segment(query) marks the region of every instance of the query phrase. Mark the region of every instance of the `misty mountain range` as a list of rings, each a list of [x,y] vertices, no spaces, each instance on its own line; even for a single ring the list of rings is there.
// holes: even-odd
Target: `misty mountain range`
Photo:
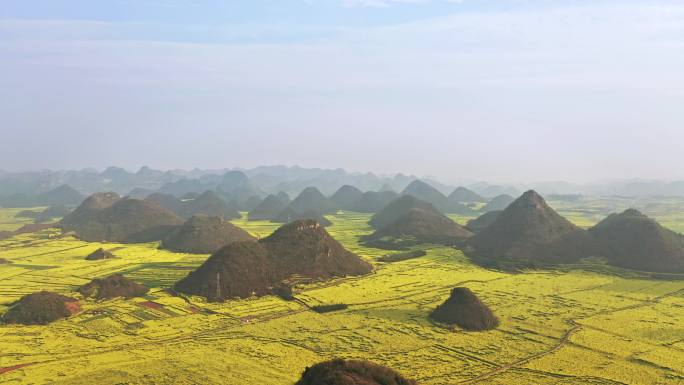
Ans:
[[[91,169],[60,171],[0,172],[0,198],[4,201],[17,201],[42,194],[67,184],[82,195],[100,191],[113,191],[123,195],[142,197],[157,191],[182,196],[186,194],[214,190],[233,196],[264,196],[282,191],[294,196],[310,185],[317,188],[324,194],[331,195],[343,185],[352,185],[363,191],[391,190],[400,192],[413,181],[421,179],[447,195],[458,186],[443,183],[433,178],[422,178],[412,175],[397,174],[392,176],[378,175],[371,173],[353,173],[340,169],[305,168],[297,166],[262,166],[250,169],[184,170],[174,170],[162,171],[144,167],[136,172],[130,172],[122,168],[110,167],[102,171]],[[684,181],[648,181],[632,180],[577,184],[562,182],[549,182],[509,185],[481,182],[465,184],[467,188],[485,197],[492,197],[502,194],[517,196],[522,191],[533,188],[543,194],[641,197],[646,196],[684,196]]]

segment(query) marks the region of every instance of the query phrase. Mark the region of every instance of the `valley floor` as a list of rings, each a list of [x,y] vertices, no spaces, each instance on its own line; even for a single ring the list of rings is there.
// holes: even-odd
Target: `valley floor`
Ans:
[[[0,325],[0,384],[194,384],[291,385],[307,366],[334,357],[369,359],[394,368],[425,385],[462,384],[684,384],[684,280],[653,280],[623,277],[620,272],[607,269],[603,274],[580,265],[561,270],[509,274],[484,269],[470,263],[459,250],[432,246],[425,257],[385,264],[374,261],[386,251],[359,246],[358,236],[370,233],[367,214],[343,213],[329,217],[334,224],[328,232],[350,249],[375,264],[377,271],[367,276],[298,287],[295,294],[299,301],[289,302],[273,297],[215,303],[173,296],[165,290],[204,261],[208,255],[177,254],[157,249],[157,244],[124,245],[106,244],[120,258],[101,261],[84,261],[85,256],[103,244],[86,243],[50,230],[0,241],[0,257],[13,263],[0,266],[0,313],[22,295],[45,289],[75,296],[74,288],[96,278],[117,272],[154,288],[146,297],[129,300],[82,301],[84,311],[74,317],[45,326]],[[430,322],[426,315],[447,297],[455,286],[468,286],[501,318],[500,329],[476,333],[444,329]],[[278,226],[270,223],[239,220],[234,222],[256,235],[266,236]],[[308,309],[314,304],[347,303],[349,309],[320,315]]]

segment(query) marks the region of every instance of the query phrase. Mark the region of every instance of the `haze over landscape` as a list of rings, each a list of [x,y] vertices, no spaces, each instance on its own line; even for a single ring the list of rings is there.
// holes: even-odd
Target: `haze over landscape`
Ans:
[[[145,164],[158,169],[244,167],[278,164],[432,176],[453,184],[461,181],[526,182],[553,180],[585,182],[609,178],[684,179],[684,168],[676,166],[684,140],[683,117],[684,5],[678,1],[615,0],[597,1],[386,0],[256,1],[243,2],[159,0],[149,1],[24,0],[3,2],[0,19],[0,169],[15,171],[121,166],[134,171]]]
[[[213,385],[682,385],[684,381],[684,136],[684,2],[669,0],[7,0],[0,5],[0,384]]]

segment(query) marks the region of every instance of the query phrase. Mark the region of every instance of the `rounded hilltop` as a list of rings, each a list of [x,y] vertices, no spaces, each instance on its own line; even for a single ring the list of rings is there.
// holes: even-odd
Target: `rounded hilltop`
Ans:
[[[396,220],[375,231],[373,234],[363,238],[367,243],[379,247],[403,247],[412,246],[416,244],[425,243],[445,244],[450,245],[456,244],[472,236],[471,232],[436,210],[432,209],[412,208]]]
[[[598,255],[606,258],[611,265],[632,269],[664,273],[684,273],[684,236],[665,228],[652,219],[635,209],[629,209],[619,214],[612,214],[589,230],[597,241]]]
[[[322,362],[306,368],[300,379],[294,385],[417,385],[416,381],[408,379],[398,372],[390,368],[367,361],[357,360],[353,360],[333,359],[333,360]]]
[[[362,191],[356,187],[349,185],[343,185],[329,198],[336,206],[343,210],[354,210],[356,203],[360,200],[363,195]]]
[[[183,198],[179,198],[170,193],[158,192],[151,194],[145,198],[145,201],[152,202],[168,210],[185,219],[190,218],[195,215],[217,216],[228,220],[242,217],[234,206],[228,203],[217,193],[211,190],[207,190],[200,194],[196,193],[186,194]]]
[[[325,217],[320,213],[316,211],[312,210],[308,210],[301,212],[294,211],[290,206],[276,216],[271,222],[278,223],[287,223],[292,222],[298,220],[302,220],[307,219],[314,220],[323,226],[327,227],[332,225],[332,222]]]
[[[496,328],[499,324],[499,320],[493,313],[470,289],[463,287],[457,287],[452,290],[449,298],[430,313],[429,317],[435,321],[449,325],[456,325],[465,330],[472,331],[482,331]]]
[[[93,261],[94,260],[100,260],[113,259],[117,257],[112,253],[102,248],[100,248],[86,256],[85,260]]]
[[[151,201],[127,198],[120,198],[116,193],[97,193],[88,198],[75,210],[60,221],[59,225],[65,231],[73,231],[78,238],[90,242],[104,241],[128,243],[156,241],[161,239],[177,226],[181,224],[182,220],[172,212]]]
[[[471,190],[462,186],[458,186],[448,197],[451,201],[464,203],[483,202],[486,200],[483,197]]]
[[[255,220],[270,220],[274,219],[282,212],[286,209],[290,202],[289,197],[285,194],[280,194],[276,195],[270,194],[261,203],[248,213],[248,220],[252,221]]]
[[[308,279],[323,279],[366,274],[372,270],[371,265],[364,261],[360,257],[349,251],[327,233],[323,226],[313,220],[299,220],[280,227],[271,235],[256,242],[248,241],[234,242],[222,248],[210,256],[200,267],[174,285],[175,290],[183,293],[203,296],[213,301],[221,301],[236,297],[245,298],[254,295],[264,295],[272,293],[274,288],[293,275]]]
[[[382,191],[378,192],[372,191],[367,191],[358,199],[350,209],[350,211],[353,211],[365,213],[375,213],[381,210],[393,201],[399,197],[399,194],[393,191]]]
[[[146,286],[130,280],[119,274],[115,274],[102,279],[94,279],[90,282],[78,288],[78,292],[86,298],[93,298],[99,300],[110,299],[118,297],[131,298],[145,295],[150,290]]]
[[[538,264],[567,263],[576,261],[583,257],[591,255],[595,249],[594,241],[587,231],[579,228],[553,210],[539,194],[531,189],[517,199],[498,215],[493,222],[467,241],[468,247],[467,253],[475,262],[502,267],[526,267]]]
[[[161,242],[161,248],[179,252],[195,253],[199,254],[212,253],[224,246],[237,241],[255,241],[256,239],[247,232],[229,222],[217,217],[212,217],[204,215],[195,215],[189,219],[182,225],[175,230],[165,239]]]
[[[295,212],[301,213],[309,211],[312,211],[323,214],[334,214],[337,210],[336,205],[322,194],[316,187],[307,187],[287,206]]]
[[[40,325],[44,325],[60,319],[66,318],[80,311],[80,306],[77,300],[72,298],[48,291],[42,291],[35,293],[29,294],[23,297],[12,306],[9,309],[2,317],[2,321],[9,324]]]
[[[413,209],[421,209],[434,214],[441,214],[433,205],[429,203],[409,195],[405,195],[394,200],[372,216],[368,223],[375,229],[381,229],[393,223]]]
[[[210,216],[218,216],[225,220],[240,218],[241,216],[235,207],[231,206],[214,191],[206,191],[190,201],[184,201],[179,211],[180,216],[184,218],[189,218],[195,215],[202,214]]]
[[[177,214],[180,214],[184,205],[184,201],[171,194],[159,192],[156,192],[151,194],[144,198],[144,200],[155,203],[164,208]]]

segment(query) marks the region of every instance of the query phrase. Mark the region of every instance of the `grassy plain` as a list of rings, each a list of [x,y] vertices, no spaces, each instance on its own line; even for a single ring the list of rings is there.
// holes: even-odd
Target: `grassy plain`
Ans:
[[[684,384],[684,281],[643,280],[614,270],[601,273],[582,268],[510,274],[483,269],[470,263],[460,251],[443,247],[427,247],[427,256],[394,263],[375,262],[385,251],[361,246],[357,237],[371,232],[366,214],[342,213],[328,217],[335,224],[328,229],[334,237],[377,267],[373,275],[297,287],[295,291],[301,302],[288,302],[272,296],[210,304],[199,298],[178,298],[164,290],[200,264],[207,256],[158,251],[156,243],[132,245],[85,243],[52,230],[22,235],[0,242],[0,256],[14,263],[0,266],[0,311],[24,294],[45,289],[76,296],[73,289],[93,278],[119,272],[154,288],[146,297],[129,300],[82,301],[83,313],[47,326],[0,326],[0,374],[0,384],[116,384],[292,384],[306,366],[333,357],[369,359],[395,368],[425,384]],[[443,329],[429,322],[426,314],[447,297],[451,287],[467,285],[487,303],[502,320],[499,330],[474,333]],[[259,236],[269,235],[278,225],[263,221],[235,220],[238,225]],[[84,256],[101,246],[114,251],[118,259],[85,262]],[[312,312],[307,306],[342,302],[350,305],[346,310],[322,314]],[[575,212],[569,207],[563,208],[579,224],[597,221],[592,215]],[[684,224],[673,218],[674,228]]]
[[[33,223],[33,219],[29,218],[17,218],[16,215],[20,212],[26,210],[34,211],[35,212],[39,212],[45,209],[45,207],[40,207],[36,208],[27,209],[21,208],[4,208],[0,209],[0,231],[14,231],[27,224]]]

